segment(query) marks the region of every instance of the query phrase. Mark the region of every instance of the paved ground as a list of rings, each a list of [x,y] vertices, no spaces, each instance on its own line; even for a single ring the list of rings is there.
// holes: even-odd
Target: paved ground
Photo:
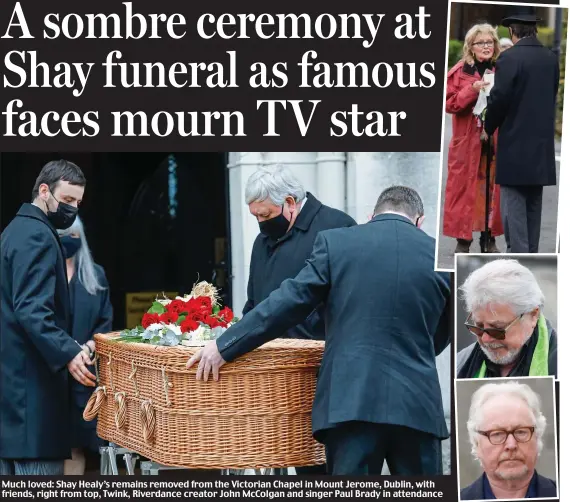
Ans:
[[[443,208],[445,193],[445,186],[447,179],[447,167],[448,147],[451,137],[451,116],[447,114],[445,124],[445,136],[444,141],[443,164],[442,192],[440,212],[441,212],[439,235],[438,264],[438,269],[453,269],[454,265],[454,251],[456,244],[456,240],[442,235],[443,221]],[[556,232],[558,197],[558,186],[554,187],[545,187],[544,191],[541,235],[539,251],[542,253],[552,253],[556,251]],[[479,243],[479,235],[474,235],[474,241],[471,248],[472,252],[480,252]],[[502,236],[497,239],[497,245],[502,252],[506,252],[506,244]],[[558,142],[556,146],[557,152],[557,171],[559,180],[560,163],[558,159],[560,154],[560,145]]]

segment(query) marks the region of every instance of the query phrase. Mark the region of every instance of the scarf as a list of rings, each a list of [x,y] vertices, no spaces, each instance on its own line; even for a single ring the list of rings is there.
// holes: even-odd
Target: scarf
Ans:
[[[477,71],[480,75],[482,78],[486,70],[492,70],[493,66],[493,63],[489,60],[480,62],[480,61],[475,60],[474,64]]]

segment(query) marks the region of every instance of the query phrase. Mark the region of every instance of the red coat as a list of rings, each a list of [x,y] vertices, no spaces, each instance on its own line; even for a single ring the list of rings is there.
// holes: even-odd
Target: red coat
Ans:
[[[478,97],[478,92],[471,87],[474,82],[481,79],[476,70],[473,75],[464,71],[465,62],[459,62],[447,73],[446,112],[453,115],[452,124],[453,131],[448,152],[448,172],[445,196],[443,223],[443,235],[460,239],[471,240],[473,233],[474,206],[476,197],[477,176],[481,159],[481,152],[482,144],[480,138],[482,129],[478,124],[478,120],[472,113]],[[503,231],[500,214],[499,189],[494,191],[492,204],[494,208],[491,230],[493,236],[501,235]],[[497,144],[495,133],[493,144]]]

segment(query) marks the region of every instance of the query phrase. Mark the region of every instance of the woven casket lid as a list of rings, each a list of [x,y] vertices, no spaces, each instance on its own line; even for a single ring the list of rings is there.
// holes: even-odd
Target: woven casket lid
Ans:
[[[282,368],[319,367],[321,362],[324,349],[324,342],[316,340],[286,339],[275,339],[227,364],[220,371],[224,372],[274,368],[278,367]],[[198,346],[186,346],[182,345],[170,347],[139,343],[123,342],[117,341],[119,332],[105,334],[98,334],[94,336],[96,342],[98,355],[109,356],[110,352],[114,360],[122,361],[159,369],[165,367],[171,371],[181,371],[188,372],[185,366],[189,358],[202,348]]]

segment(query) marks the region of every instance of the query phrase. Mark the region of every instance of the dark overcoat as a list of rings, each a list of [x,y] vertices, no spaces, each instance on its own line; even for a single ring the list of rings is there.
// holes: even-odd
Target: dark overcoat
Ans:
[[[355,220],[342,211],[324,205],[308,192],[307,199],[292,228],[280,239],[276,241],[260,233],[255,240],[252,251],[248,288],[248,299],[243,311],[244,315],[268,297],[270,293],[279,287],[284,280],[295,277],[305,265],[311,254],[316,236],[321,231],[331,229],[356,225]],[[319,305],[303,322],[281,334],[281,338],[303,338],[324,340],[323,305]]]
[[[1,235],[1,263],[0,378],[0,459],[63,459],[71,457],[70,424],[70,400],[68,363],[81,351],[81,347],[70,335],[71,322],[67,274],[63,251],[56,231],[42,211],[32,204],[24,204],[16,216]]]
[[[72,328],[71,333],[75,340],[82,345],[93,339],[93,335],[100,333],[109,333],[112,329],[113,310],[111,303],[108,282],[103,268],[98,265],[94,265],[100,285],[105,288],[94,294],[90,294],[81,283],[76,272],[69,283],[70,289],[71,308],[73,315]],[[90,448],[94,450],[103,443],[96,436],[96,420],[86,422],[82,417],[83,411],[94,389],[83,385],[72,378],[71,382],[72,404],[72,423],[74,434],[74,447]],[[89,367],[94,374],[94,367]]]
[[[496,183],[505,186],[543,186],[556,185],[555,140],[555,109],[559,83],[559,69],[558,58],[550,49],[546,48],[534,36],[520,40],[511,48],[501,53],[496,63],[495,83],[490,93],[485,120],[485,129],[489,135],[498,128]]]
[[[344,422],[359,421],[406,426],[442,438],[448,437],[435,358],[449,344],[453,330],[453,298],[450,274],[434,272],[435,254],[435,240],[419,229],[405,217],[393,214],[376,216],[369,223],[348,228],[324,231],[318,234],[312,255],[303,269],[294,279],[288,279],[264,301],[217,339],[217,346],[224,360],[231,361],[281,334],[285,330],[301,321],[320,303],[325,303],[326,342],[324,354],[318,377],[312,417],[313,432],[317,440],[322,440],[322,432]]]

